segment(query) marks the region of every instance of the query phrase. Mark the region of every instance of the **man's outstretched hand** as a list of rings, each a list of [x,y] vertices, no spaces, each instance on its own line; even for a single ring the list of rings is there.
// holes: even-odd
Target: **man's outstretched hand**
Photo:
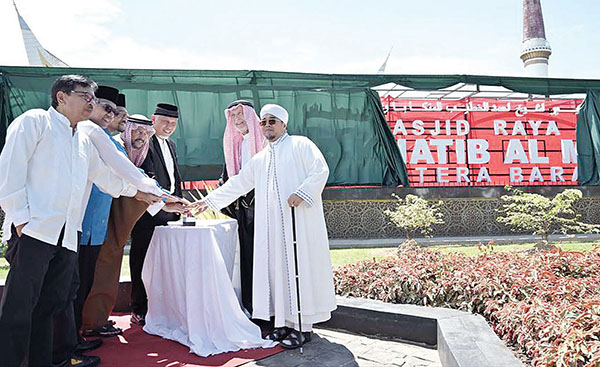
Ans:
[[[192,213],[193,214],[198,214],[203,212],[208,209],[208,205],[205,202],[201,201],[197,201],[193,203],[191,203],[188,207],[188,212]]]
[[[185,204],[180,202],[174,202],[170,203],[168,201],[162,209],[164,211],[172,213],[183,214],[187,213],[188,209],[188,205]]]
[[[162,197],[162,199],[166,204],[173,203],[180,203],[186,205],[192,204],[187,200],[188,199],[178,197],[170,194],[164,193]]]
[[[148,204],[149,205],[151,205],[157,202],[161,201],[161,197],[152,194],[139,191],[138,191],[134,197],[136,200],[144,202]]]

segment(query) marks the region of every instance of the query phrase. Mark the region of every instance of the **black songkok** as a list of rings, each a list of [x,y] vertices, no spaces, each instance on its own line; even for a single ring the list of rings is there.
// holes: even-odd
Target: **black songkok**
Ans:
[[[164,103],[158,103],[155,110],[153,115],[161,115],[171,117],[178,117],[178,110],[177,106],[172,105]]]
[[[250,102],[246,100],[237,100],[232,102],[227,106],[227,110],[228,109],[232,108],[240,104],[243,105],[250,106],[248,107],[254,108],[253,104]]]
[[[121,107],[125,108],[126,106],[126,99],[124,94],[120,93],[119,92],[117,99],[116,105],[119,107]]]
[[[119,90],[115,88],[107,86],[99,86],[95,93],[96,98],[109,100],[110,101],[116,104],[117,104],[118,97],[119,93]]]

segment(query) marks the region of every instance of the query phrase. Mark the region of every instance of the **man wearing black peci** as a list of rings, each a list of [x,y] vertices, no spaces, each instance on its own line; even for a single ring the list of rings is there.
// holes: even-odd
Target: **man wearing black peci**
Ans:
[[[181,177],[178,169],[175,145],[169,138],[176,129],[178,120],[178,106],[160,103],[156,108],[152,117],[155,134],[151,139],[147,156],[141,166],[148,176],[157,180],[162,187],[177,197],[182,197],[181,184]],[[179,219],[179,215],[161,210],[153,217],[146,212],[137,222],[131,234],[130,265],[132,287],[130,300],[131,312],[131,322],[142,325],[145,323],[145,316],[147,312],[147,297],[141,276],[144,261],[155,227],[165,225],[170,221],[175,221]]]

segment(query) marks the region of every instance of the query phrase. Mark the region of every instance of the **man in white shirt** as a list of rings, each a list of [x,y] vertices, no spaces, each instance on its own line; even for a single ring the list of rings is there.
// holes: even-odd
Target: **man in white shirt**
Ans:
[[[160,103],[156,108],[152,117],[155,134],[150,140],[149,147],[145,160],[140,166],[148,176],[157,180],[162,188],[166,189],[171,194],[177,197],[182,197],[181,178],[177,164],[177,158],[175,144],[168,138],[176,131],[179,115],[178,107],[170,104]],[[144,324],[144,318],[147,311],[147,297],[141,275],[144,261],[149,244],[156,226],[165,225],[170,221],[175,221],[179,219],[179,214],[169,212],[162,210],[152,216],[145,212],[137,222],[131,233],[130,265],[131,283],[131,301],[130,305],[132,310],[131,321],[137,324]]]
[[[0,205],[6,213],[4,232],[16,245],[0,305],[0,365],[4,367],[20,367],[28,354],[30,366],[52,366],[52,316],[66,307],[77,258],[78,233],[81,223],[89,181],[114,196],[134,196],[138,191],[113,173],[99,157],[96,149],[88,137],[76,130],[77,123],[88,118],[95,104],[94,92],[96,84],[83,76],[66,75],[56,80],[51,89],[52,106],[47,111],[39,109],[29,110],[14,120],[8,128],[5,145],[0,155],[0,171],[8,173],[0,180]],[[73,362],[80,365],[81,361]]]

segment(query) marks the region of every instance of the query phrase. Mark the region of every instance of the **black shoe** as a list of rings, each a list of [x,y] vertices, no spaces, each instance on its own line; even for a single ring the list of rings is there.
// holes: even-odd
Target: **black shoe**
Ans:
[[[67,362],[60,367],[94,367],[100,365],[100,357],[94,356],[89,356],[74,354],[70,359],[66,361]]]
[[[287,337],[293,330],[293,329],[285,327],[280,327],[272,330],[266,337],[267,340],[276,341],[281,341]]]
[[[89,339],[81,338],[78,343],[75,350],[75,353],[78,354],[96,349],[102,345],[103,344],[103,340],[99,338],[100,339]]]
[[[312,340],[312,332],[303,332],[300,338],[300,332],[293,330],[287,337],[280,342],[281,346],[287,349],[295,349],[303,345]]]
[[[145,315],[134,313],[133,312],[131,313],[130,322],[137,325],[144,326],[145,324]]]
[[[91,330],[84,330],[81,334],[85,337],[90,337],[90,336],[94,337],[98,336],[103,337],[111,337],[116,336],[122,334],[123,330],[119,328],[109,324],[108,324],[97,329]]]

